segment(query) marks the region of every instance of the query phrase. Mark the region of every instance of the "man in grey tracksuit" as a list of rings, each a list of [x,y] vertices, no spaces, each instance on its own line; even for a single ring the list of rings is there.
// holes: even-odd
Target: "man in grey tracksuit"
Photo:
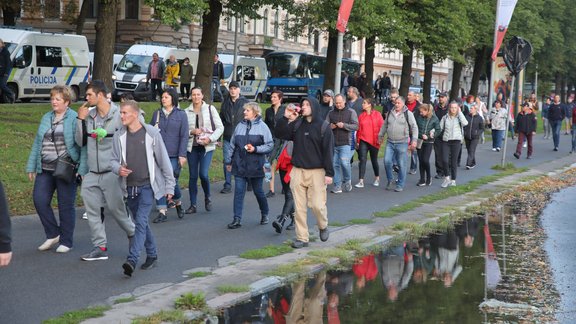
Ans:
[[[135,229],[133,221],[129,218],[123,198],[123,194],[118,182],[119,177],[112,172],[111,162],[112,154],[112,137],[116,131],[122,127],[119,109],[116,105],[107,101],[107,91],[102,82],[94,82],[87,87],[86,94],[87,102],[78,109],[78,127],[75,135],[77,144],[82,147],[81,159],[87,159],[88,170],[79,170],[80,175],[83,175],[81,193],[86,209],[91,235],[91,239],[94,247],[92,251],[80,257],[85,261],[104,260],[108,259],[106,235],[104,221],[100,211],[101,207],[105,207],[106,215],[112,216],[126,233],[129,239],[133,237]],[[89,111],[88,106],[95,106],[96,108]]]

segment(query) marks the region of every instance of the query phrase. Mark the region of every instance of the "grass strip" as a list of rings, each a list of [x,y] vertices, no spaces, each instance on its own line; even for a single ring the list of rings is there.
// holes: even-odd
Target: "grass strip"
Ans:
[[[240,254],[240,257],[247,259],[261,259],[268,258],[288,253],[292,252],[292,248],[287,245],[269,245],[259,249],[249,250]]]
[[[43,321],[44,324],[76,324],[88,319],[102,317],[105,311],[109,310],[112,307],[108,306],[98,306],[67,312],[59,317]]]

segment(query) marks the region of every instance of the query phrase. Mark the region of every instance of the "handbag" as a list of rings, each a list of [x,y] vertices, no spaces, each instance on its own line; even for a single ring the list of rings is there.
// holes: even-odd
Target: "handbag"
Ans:
[[[76,182],[76,175],[78,167],[78,164],[74,162],[71,158],[67,153],[61,156],[60,155],[58,150],[58,146],[53,142],[58,158],[57,157],[55,170],[53,171],[52,176],[69,184]]]

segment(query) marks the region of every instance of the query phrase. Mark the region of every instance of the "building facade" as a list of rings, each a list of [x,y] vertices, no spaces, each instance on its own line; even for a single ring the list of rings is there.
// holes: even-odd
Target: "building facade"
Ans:
[[[258,11],[262,18],[257,19],[221,17],[218,45],[218,51],[222,53],[234,53],[234,36],[237,34],[239,55],[262,56],[271,51],[299,51],[322,55],[326,54],[328,42],[326,33],[303,31],[302,35],[295,37],[289,35],[286,28],[289,23],[289,13],[284,10],[264,7]],[[158,43],[187,48],[197,48],[201,39],[202,27],[199,22],[194,22],[176,31],[154,19],[152,8],[145,5],[143,0],[121,0],[117,20],[116,52],[122,54],[134,43]],[[98,0],[38,0],[30,1],[31,5],[24,5],[17,20],[17,26],[27,26],[49,32],[75,33],[76,26],[70,23],[77,16],[84,1],[88,1],[89,8],[83,31],[88,40],[92,51],[95,40],[95,26],[98,9]],[[399,87],[402,64],[402,55],[400,51],[377,45],[374,66],[374,79],[385,72],[391,77],[393,86]],[[433,66],[432,86],[440,90],[446,90],[450,88],[452,61],[446,60]],[[364,39],[354,41],[345,41],[344,57],[359,61],[364,61]],[[414,57],[412,69],[412,84],[418,87],[423,79],[424,67],[423,57],[417,53]]]

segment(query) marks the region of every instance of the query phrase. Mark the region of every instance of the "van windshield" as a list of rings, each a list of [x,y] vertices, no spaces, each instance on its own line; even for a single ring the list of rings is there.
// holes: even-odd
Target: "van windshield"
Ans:
[[[224,78],[227,79],[231,76],[233,68],[233,64],[225,63],[223,64],[224,72]]]
[[[146,74],[150,63],[152,60],[152,56],[137,55],[131,54],[126,54],[119,63],[117,67],[117,71],[124,72],[138,73],[142,74]]]

